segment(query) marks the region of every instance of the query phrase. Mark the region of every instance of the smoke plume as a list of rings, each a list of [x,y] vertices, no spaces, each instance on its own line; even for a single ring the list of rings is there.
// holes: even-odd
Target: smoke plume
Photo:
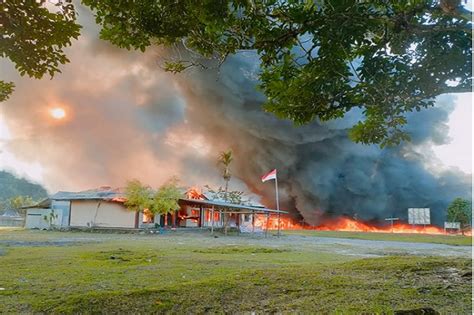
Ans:
[[[194,69],[184,74],[174,75],[162,72],[157,61],[168,52],[153,48],[144,53],[120,50],[98,39],[98,31],[88,10],[79,7],[80,22],[84,27],[82,36],[67,53],[72,62],[63,67],[63,73],[52,79],[35,80],[19,77],[11,64],[2,63],[2,75],[17,84],[15,94],[1,106],[12,137],[3,144],[3,149],[14,153],[17,159],[43,165],[43,182],[51,190],[80,190],[102,185],[123,186],[127,179],[137,178],[155,187],[174,174],[186,185],[223,184],[216,160],[220,151],[231,148],[235,155],[232,173],[231,189],[244,189],[258,196],[265,205],[274,207],[274,186],[270,183],[260,183],[260,176],[273,168],[277,168],[280,187],[281,208],[289,211],[297,218],[316,225],[325,216],[343,214],[369,220],[395,215],[406,219],[407,207],[431,207],[434,222],[440,223],[444,218],[444,210],[452,199],[459,196],[470,198],[471,184],[469,176],[454,170],[438,171],[430,146],[447,142],[448,116],[452,110],[453,96],[440,97],[437,107],[409,115],[408,129],[413,141],[394,148],[383,149],[352,143],[347,136],[348,129],[363,116],[356,109],[342,119],[325,123],[315,122],[298,128],[288,121],[278,119],[260,108],[264,97],[256,91],[257,57],[250,53],[233,56],[219,69],[204,70]],[[66,117],[59,121],[47,115],[50,109],[58,106],[65,109]]]

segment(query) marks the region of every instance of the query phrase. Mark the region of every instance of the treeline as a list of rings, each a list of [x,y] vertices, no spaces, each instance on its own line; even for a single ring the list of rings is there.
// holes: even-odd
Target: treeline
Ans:
[[[28,205],[48,197],[48,194],[46,190],[42,185],[30,182],[26,179],[18,177],[6,171],[0,171],[0,211],[10,208],[16,209],[22,206]]]

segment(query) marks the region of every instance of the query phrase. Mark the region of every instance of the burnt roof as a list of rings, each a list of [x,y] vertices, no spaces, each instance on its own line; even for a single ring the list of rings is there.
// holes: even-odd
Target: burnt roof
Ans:
[[[125,197],[125,193],[124,193],[123,189],[119,188],[113,189],[109,187],[99,187],[101,188],[87,190],[78,192],[70,192],[60,191],[54,194],[49,198],[52,200],[111,200],[115,198],[121,198]]]
[[[189,204],[200,205],[208,206],[223,210],[232,209],[236,212],[242,212],[246,211],[258,213],[281,213],[286,214],[289,212],[273,209],[265,208],[258,206],[251,206],[239,204],[234,204],[220,201],[210,200],[188,199],[184,198],[180,198],[179,201]]]
[[[112,188],[107,186],[78,192],[72,192],[60,191],[52,195],[48,200],[62,200],[66,201],[71,200],[94,200],[117,201],[122,202],[125,198],[125,193],[123,188]],[[261,205],[252,205],[234,204],[226,202],[222,200],[208,200],[198,199],[180,198],[179,201],[184,203],[196,205],[202,205],[212,207],[226,211],[245,212],[245,211],[259,213],[288,213],[284,211],[266,208]],[[45,200],[38,205],[48,206],[47,200]],[[184,192],[188,191],[184,189],[180,189]],[[206,197],[203,193],[201,197]]]

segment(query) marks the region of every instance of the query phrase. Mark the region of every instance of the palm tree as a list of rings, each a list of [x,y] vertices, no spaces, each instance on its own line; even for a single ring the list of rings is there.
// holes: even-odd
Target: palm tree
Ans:
[[[225,189],[224,200],[227,201],[228,187],[229,182],[232,176],[230,170],[230,165],[233,159],[233,155],[231,150],[229,149],[228,151],[224,151],[220,153],[218,161],[220,162],[218,163],[223,165],[223,171],[222,175],[224,180],[225,180]],[[227,234],[228,214],[224,214],[224,230],[226,236]]]
[[[225,181],[225,193],[224,198],[227,202],[228,184],[232,176],[230,170],[230,165],[233,159],[232,150],[227,150],[229,151],[224,151],[220,153],[219,158],[219,163],[223,165],[223,172],[222,176]]]

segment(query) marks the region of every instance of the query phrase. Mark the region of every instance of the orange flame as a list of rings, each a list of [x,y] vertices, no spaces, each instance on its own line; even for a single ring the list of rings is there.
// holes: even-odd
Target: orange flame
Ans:
[[[412,225],[398,222],[393,224],[393,230],[390,225],[382,226],[376,226],[365,222],[359,221],[345,217],[340,217],[334,220],[331,220],[315,228],[316,230],[327,231],[334,230],[339,231],[362,232],[389,233],[391,232],[396,233],[421,234],[445,234],[444,229],[436,226],[430,225],[424,226],[416,225]]]
[[[394,223],[393,227],[389,224],[381,226],[376,225],[366,222],[342,216],[340,217],[326,220],[321,224],[317,226],[304,226],[295,222],[290,218],[286,216],[280,216],[280,230],[299,230],[303,229],[323,231],[334,231],[357,232],[390,233],[423,234],[429,234],[442,235],[446,234],[445,230],[440,227],[432,225],[421,226],[419,225],[411,225],[406,223],[398,222]],[[264,229],[268,227],[269,230],[278,230],[278,217],[274,215],[268,218],[264,215],[257,215],[255,221],[255,225]],[[472,230],[464,231],[464,235],[468,236],[472,236]]]
[[[268,217],[265,215],[255,215],[255,226],[259,227],[263,229],[267,228],[267,226],[269,230],[278,230],[278,217],[274,215]],[[280,230],[300,230],[305,228],[299,224],[295,222],[291,218],[282,215],[280,218]]]
[[[196,199],[201,200],[205,198],[198,188],[194,187],[191,187],[186,193],[187,198],[190,199]]]

